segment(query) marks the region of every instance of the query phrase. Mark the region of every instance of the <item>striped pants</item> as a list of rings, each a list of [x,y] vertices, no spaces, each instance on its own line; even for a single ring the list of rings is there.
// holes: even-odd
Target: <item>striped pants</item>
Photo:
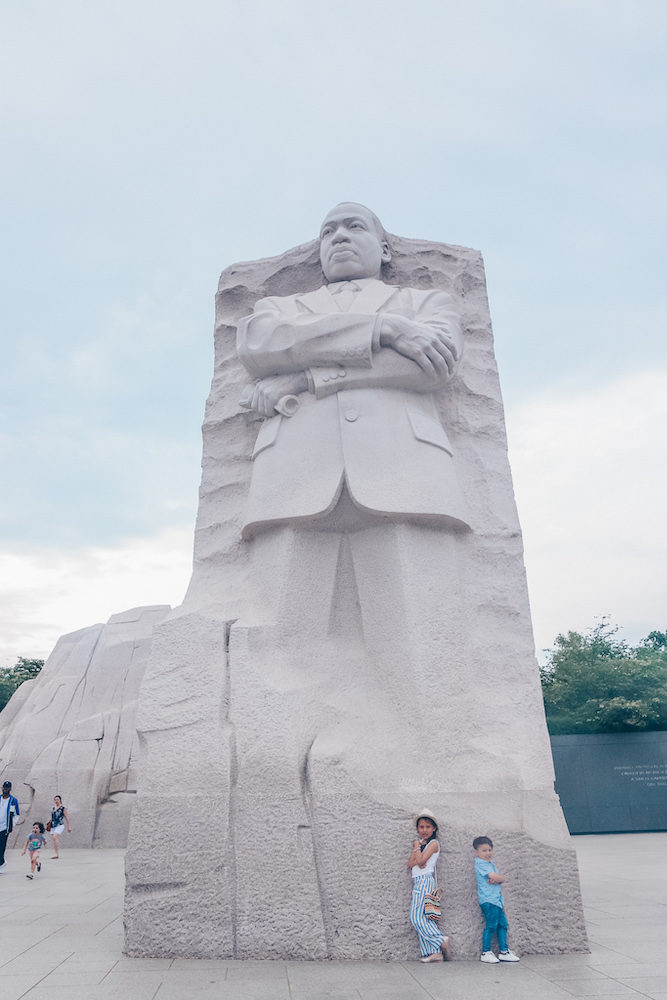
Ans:
[[[444,938],[438,927],[438,923],[427,918],[424,913],[424,898],[426,894],[435,891],[435,882],[432,875],[421,875],[412,879],[413,887],[410,914],[410,920],[418,935],[421,953],[423,957],[439,952]]]

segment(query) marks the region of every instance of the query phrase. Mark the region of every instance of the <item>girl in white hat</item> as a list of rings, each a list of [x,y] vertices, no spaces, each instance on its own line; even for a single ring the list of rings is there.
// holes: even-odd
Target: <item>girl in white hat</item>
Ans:
[[[442,962],[444,958],[450,959],[449,938],[441,933],[435,920],[427,918],[424,911],[425,898],[428,893],[433,893],[436,887],[435,870],[440,848],[436,838],[438,826],[435,816],[429,810],[423,810],[415,818],[415,824],[418,836],[414,841],[407,865],[412,870],[412,897],[410,913],[410,920],[418,934],[421,953],[421,962]]]

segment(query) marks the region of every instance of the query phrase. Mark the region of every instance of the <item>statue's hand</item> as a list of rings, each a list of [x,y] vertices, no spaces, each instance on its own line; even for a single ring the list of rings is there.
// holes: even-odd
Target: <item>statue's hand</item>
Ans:
[[[263,417],[270,417],[275,415],[275,406],[283,396],[292,394],[296,395],[308,390],[308,380],[305,371],[265,377],[245,391],[240,404],[246,408],[253,410]]]
[[[389,347],[416,363],[428,375],[448,376],[453,373],[458,357],[458,351],[454,342],[444,331],[412,320],[398,314],[388,313],[382,316],[380,332],[380,346]]]

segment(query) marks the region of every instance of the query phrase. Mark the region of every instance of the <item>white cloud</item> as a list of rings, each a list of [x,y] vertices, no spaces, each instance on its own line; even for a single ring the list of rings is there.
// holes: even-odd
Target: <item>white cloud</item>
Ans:
[[[661,362],[665,355],[662,242],[665,5],[644,0],[640,12],[620,0],[548,0],[532,7],[521,0],[423,0],[406,15],[401,0],[305,6],[301,0],[216,3],[211,0],[59,5],[25,0],[4,7],[0,78],[17,98],[0,111],[5,134],[0,180],[12,193],[0,278],[7,335],[3,346],[0,529],[14,544],[1,559],[1,648],[28,656],[48,652],[56,637],[137,603],[180,601],[189,573],[191,529],[172,547],[166,525],[183,523],[196,502],[201,410],[210,376],[212,301],[217,271],[235,260],[267,256],[310,238],[328,205],[348,196],[369,203],[393,232],[481,247],[487,260],[501,373],[510,400],[538,382],[542,396],[510,409],[510,437],[539,647],[550,644],[558,630],[583,626],[605,611],[638,633],[661,624],[663,563],[655,544],[662,534],[664,428],[656,432],[665,379],[639,376],[584,395],[579,387],[593,376],[606,383],[625,364]],[[559,387],[566,366],[571,380],[567,399]],[[117,545],[116,539],[143,532],[145,540]]]
[[[0,555],[0,666],[13,664],[18,656],[46,658],[61,635],[108,619],[112,615],[133,607],[154,604],[180,605],[191,575],[193,534],[191,527],[170,529],[148,537],[129,540],[115,548],[92,547],[81,549],[42,549],[3,551]]]
[[[667,499],[664,447],[667,425],[667,370],[631,376],[589,391],[545,392],[510,410],[507,416],[511,461],[524,538],[532,610],[538,651],[551,646],[558,632],[588,628],[598,616],[607,615],[623,627],[627,638],[634,642],[654,628],[667,628],[667,583],[664,522]],[[0,554],[0,664],[12,664],[17,656],[47,656],[60,635],[104,620],[132,606],[159,603],[180,604],[191,576],[192,526],[171,529],[109,547],[66,549],[17,547]]]
[[[667,476],[664,452],[667,427],[667,369],[634,375],[585,392],[561,394],[551,390],[513,409],[507,416],[511,460],[524,540],[537,649],[550,647],[559,632],[585,629],[605,614],[622,627],[629,641],[636,641],[652,630],[667,627],[667,584],[665,540],[665,512],[667,508]]]

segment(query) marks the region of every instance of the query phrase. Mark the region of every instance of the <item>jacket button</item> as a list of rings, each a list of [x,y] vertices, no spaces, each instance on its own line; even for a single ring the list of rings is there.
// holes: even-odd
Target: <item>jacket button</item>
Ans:
[[[349,422],[353,422],[357,420],[359,415],[355,409],[347,409],[344,414],[345,420]]]

